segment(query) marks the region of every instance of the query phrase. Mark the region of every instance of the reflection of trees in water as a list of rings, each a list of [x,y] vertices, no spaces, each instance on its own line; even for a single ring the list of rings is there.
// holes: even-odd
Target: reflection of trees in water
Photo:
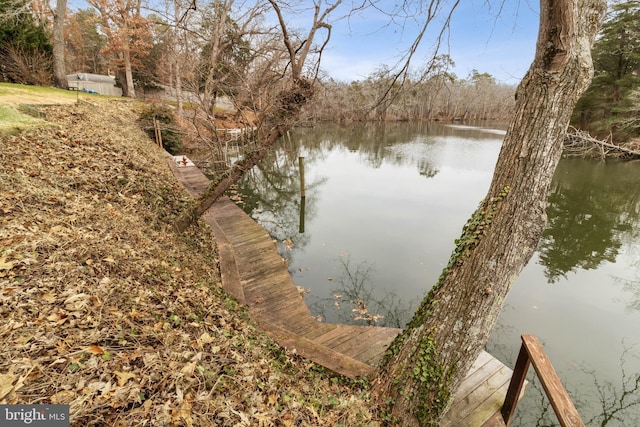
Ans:
[[[633,224],[638,223],[640,216],[640,189],[637,185],[639,176],[637,170],[629,168],[628,164],[594,162],[578,159],[565,159],[560,163],[550,190],[547,228],[544,233],[539,248],[541,264],[545,266],[545,275],[552,284],[568,273],[577,269],[594,269],[606,261],[614,262],[620,250],[625,234],[633,233]]]
[[[587,423],[587,425],[598,425],[602,426],[613,425],[627,426],[634,425],[640,425],[640,372],[628,372],[628,359],[632,357],[639,361],[637,353],[633,351],[635,346],[628,347],[626,345],[623,352],[620,357],[620,367],[621,375],[620,380],[616,385],[608,381],[599,381],[594,370],[588,371],[592,376],[596,391],[595,400],[599,403],[598,414],[593,416]]]
[[[427,132],[431,136],[443,134],[449,134],[454,131],[440,124],[424,123],[409,124],[405,123],[369,123],[365,125],[348,126],[332,125],[326,125],[319,128],[305,128],[297,129],[292,132],[293,137],[312,155],[317,151],[324,150],[329,151],[334,149],[345,148],[352,152],[358,152],[363,161],[374,168],[379,168],[384,161],[396,165],[414,164],[421,175],[429,178],[435,176],[438,172],[437,168],[426,158],[415,158],[406,154],[391,152],[388,147],[419,140],[424,144],[432,143],[430,139],[424,137]]]
[[[628,310],[640,310],[640,246],[632,243],[626,247],[626,254],[628,258],[636,260],[631,264],[634,268],[634,278],[616,277],[615,276],[614,281],[622,286],[622,289],[629,294],[629,298],[625,302]]]
[[[636,350],[640,343],[630,345],[623,339],[622,344],[623,349],[619,359],[620,372],[616,381],[602,380],[602,375],[587,365],[570,368],[566,376],[572,378],[570,383],[565,377],[561,379],[580,414],[587,426],[604,426],[613,427],[640,426],[640,356]],[[533,369],[530,369],[527,376],[528,383],[524,397],[518,404],[512,426],[528,427],[532,426],[541,427],[558,425],[558,421],[546,395]],[[485,349],[507,365],[513,368],[520,348],[507,341],[512,340],[515,335],[513,327],[499,320]],[[503,310],[514,310],[513,306],[506,304]]]
[[[286,249],[293,247],[303,248],[308,243],[310,236],[299,229],[302,213],[308,219],[316,215],[315,192],[326,180],[321,178],[313,182],[306,181],[307,198],[303,201],[300,196],[300,183],[298,147],[293,145],[290,141],[285,141],[280,149],[274,151],[267,159],[250,171],[239,185],[244,210],[260,223],[279,244],[280,252],[284,256],[290,259],[292,253]]]
[[[629,280],[621,279],[617,278],[616,280],[621,280],[623,283],[623,290],[630,294],[631,298],[626,302],[628,310],[640,310],[640,279],[633,280]]]
[[[625,346],[620,358],[620,379],[616,383],[599,380],[596,371],[587,367],[578,368],[581,375],[590,378],[590,383],[566,388],[572,399],[586,426],[619,427],[636,426],[640,425],[640,372],[630,372],[630,358],[639,359],[633,351],[635,346]],[[517,406],[512,426],[517,427],[545,427],[558,425],[558,421],[544,390],[533,370],[527,374],[528,383],[525,396]],[[565,380],[561,381],[566,384]]]
[[[317,313],[322,319],[327,319],[330,311],[341,323],[350,324],[361,324],[401,328],[405,326],[413,314],[421,298],[416,298],[410,301],[405,301],[392,292],[386,292],[381,296],[374,291],[374,287],[371,283],[371,274],[374,270],[373,265],[365,261],[352,268],[349,254],[342,254],[337,259],[342,271],[341,276],[332,280],[335,285],[332,291],[332,297],[321,299],[311,304],[310,308],[313,313]]]

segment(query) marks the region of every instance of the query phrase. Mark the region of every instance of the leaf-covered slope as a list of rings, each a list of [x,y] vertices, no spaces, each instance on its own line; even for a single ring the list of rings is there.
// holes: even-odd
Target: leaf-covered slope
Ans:
[[[193,425],[197,426],[256,425],[374,425],[366,401],[366,394],[331,377],[307,361],[279,349],[247,320],[243,310],[220,289],[215,243],[208,227],[202,223],[179,235],[174,232],[171,221],[191,200],[171,175],[165,156],[135,124],[139,103],[108,101],[42,108],[49,124],[14,135],[0,135],[0,376],[0,403],[70,403],[71,425]]]

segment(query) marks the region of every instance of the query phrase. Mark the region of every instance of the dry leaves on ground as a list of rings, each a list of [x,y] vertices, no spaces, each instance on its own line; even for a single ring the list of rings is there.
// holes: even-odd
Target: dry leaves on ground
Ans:
[[[49,125],[15,135],[0,136],[0,343],[0,403],[69,403],[72,425],[226,426],[375,425],[366,403],[367,391],[333,378],[310,363],[277,347],[249,322],[243,310],[220,289],[215,242],[206,224],[199,224],[183,235],[176,235],[170,222],[191,201],[169,172],[165,157],[135,124],[140,105],[133,102],[107,101],[96,104],[83,103],[43,108]]]

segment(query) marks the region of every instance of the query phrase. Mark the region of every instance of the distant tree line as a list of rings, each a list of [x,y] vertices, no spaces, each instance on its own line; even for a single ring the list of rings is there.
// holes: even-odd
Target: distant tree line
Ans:
[[[385,97],[389,88],[399,84],[393,82],[394,76],[389,69],[382,67],[364,80],[347,83],[329,79],[322,84],[323,90],[318,94],[316,102],[309,108],[309,117],[315,120],[344,122],[361,121],[432,121],[507,120],[513,112],[514,104],[515,86],[497,83],[492,75],[474,70],[463,80],[448,70],[454,63],[447,55],[440,55],[428,73],[417,73],[402,83],[402,87],[395,91],[391,97]]]

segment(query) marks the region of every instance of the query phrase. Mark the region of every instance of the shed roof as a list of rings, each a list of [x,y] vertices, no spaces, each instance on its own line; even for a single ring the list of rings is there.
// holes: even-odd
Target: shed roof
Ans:
[[[115,78],[107,75],[94,74],[86,73],[76,73],[67,75],[67,81],[86,81],[93,82],[110,83],[115,84]]]

